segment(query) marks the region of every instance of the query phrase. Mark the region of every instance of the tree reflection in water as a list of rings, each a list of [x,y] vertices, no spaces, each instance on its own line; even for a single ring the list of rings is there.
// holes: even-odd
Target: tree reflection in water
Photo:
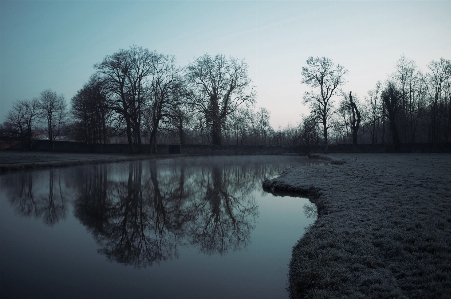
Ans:
[[[51,170],[18,174],[2,179],[3,188],[7,190],[10,203],[20,215],[41,218],[48,225],[53,225],[66,216],[69,194],[76,194],[73,201],[74,214],[93,236],[99,245],[98,252],[106,256],[109,260],[141,268],[169,259],[177,258],[177,248],[187,245],[194,246],[202,252],[209,255],[226,253],[243,249],[250,244],[250,237],[259,213],[257,204],[251,193],[265,178],[279,174],[287,165],[277,167],[263,163],[236,163],[234,159],[221,164],[210,161],[192,163],[181,159],[167,162],[157,161],[141,161],[124,164],[108,164],[77,167],[69,169]]]
[[[254,198],[249,195],[251,188],[238,189],[236,186],[239,182],[233,174],[234,167],[224,168],[214,165],[210,169],[201,171],[200,183],[199,198],[197,202],[197,215],[189,233],[189,238],[192,244],[199,246],[201,251],[210,255],[215,253],[224,254],[230,249],[235,251],[245,247],[249,244],[250,238],[250,233],[254,227],[255,221],[258,214],[258,207]]]
[[[6,190],[9,201],[19,215],[29,217],[41,218],[46,225],[53,226],[60,220],[66,217],[68,197],[63,181],[62,183],[60,172],[56,170],[51,169],[45,171],[20,173],[9,176],[2,180],[2,189]]]
[[[143,162],[132,162],[128,164],[127,171],[128,176],[124,179],[116,178],[114,173],[108,173],[109,165],[97,165],[95,170],[78,176],[84,178],[85,182],[79,196],[75,202],[75,215],[84,225],[88,227],[100,246],[99,252],[105,255],[111,260],[140,267],[150,266],[152,263],[174,257],[176,253],[176,238],[167,225],[167,216],[164,198],[156,180],[152,178],[152,171],[143,176]]]
[[[236,250],[242,249],[249,243],[250,237],[258,212],[258,206],[249,194],[252,188],[240,182],[240,176],[236,176],[237,170],[233,167],[221,169],[217,166],[201,166],[196,170],[192,170],[187,174],[184,163],[169,169],[158,169],[155,161],[148,162],[130,162],[127,167],[128,175],[127,179],[122,179],[113,172],[108,174],[108,165],[98,165],[92,170],[76,175],[84,180],[80,185],[79,197],[75,201],[75,214],[94,236],[101,248],[99,252],[105,255],[111,260],[140,267],[145,267],[157,262],[177,257],[177,247],[188,244],[199,246],[201,251],[209,254],[226,253],[229,249]]]

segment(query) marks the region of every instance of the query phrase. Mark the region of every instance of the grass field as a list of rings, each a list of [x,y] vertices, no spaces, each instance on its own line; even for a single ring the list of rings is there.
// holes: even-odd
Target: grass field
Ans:
[[[289,278],[289,289],[291,298],[451,298],[451,154],[338,154],[328,158],[333,162],[327,165],[312,165],[305,168],[289,169],[277,178],[263,183],[266,189],[274,191],[290,191],[308,195],[318,208],[318,219],[306,232],[293,249]]]

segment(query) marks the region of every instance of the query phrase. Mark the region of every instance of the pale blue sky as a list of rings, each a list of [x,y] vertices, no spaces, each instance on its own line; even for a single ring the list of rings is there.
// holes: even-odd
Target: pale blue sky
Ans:
[[[428,63],[441,57],[451,60],[451,1],[208,1],[1,1],[0,5],[1,36],[0,41],[0,122],[3,122],[14,100],[38,97],[41,91],[49,88],[64,95],[68,103],[94,72],[93,65],[114,52],[137,45],[165,54],[175,55],[178,65],[183,66],[204,53],[214,55],[219,53],[243,59],[249,64],[249,74],[257,90],[257,106],[271,110],[271,123],[274,128],[296,125],[307,112],[301,98],[308,87],[301,85],[301,69],[309,56],[326,56],[348,68],[347,83],[344,89],[362,97],[380,80],[385,80],[394,69],[397,60],[403,55],[414,60],[423,71]]]

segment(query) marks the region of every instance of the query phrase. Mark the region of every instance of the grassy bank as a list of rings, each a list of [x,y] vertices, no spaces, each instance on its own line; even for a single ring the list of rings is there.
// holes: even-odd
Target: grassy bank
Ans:
[[[291,298],[451,298],[451,154],[335,154],[330,165],[314,165],[304,168],[287,170],[278,178],[264,182],[264,188],[275,191],[290,191],[309,195],[318,208],[318,219],[293,248],[289,277],[289,289]]]
[[[6,151],[0,151],[0,172],[12,171],[25,169],[29,169],[51,167],[57,167],[99,163],[119,162],[135,160],[150,159],[157,157],[158,156],[142,155],[114,154],[87,154],[63,153],[41,152]],[[159,158],[166,156],[164,155],[158,155]]]

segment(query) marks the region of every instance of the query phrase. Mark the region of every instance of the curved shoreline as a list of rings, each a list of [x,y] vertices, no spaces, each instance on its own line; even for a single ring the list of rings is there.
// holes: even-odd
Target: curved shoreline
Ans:
[[[288,191],[308,196],[318,207],[318,218],[293,248],[289,277],[289,292],[291,298],[448,298],[451,291],[451,215],[451,154],[337,154],[332,156],[319,156],[331,160],[330,165],[311,165],[307,167],[286,170],[277,178],[263,182],[263,187],[271,192]]]

